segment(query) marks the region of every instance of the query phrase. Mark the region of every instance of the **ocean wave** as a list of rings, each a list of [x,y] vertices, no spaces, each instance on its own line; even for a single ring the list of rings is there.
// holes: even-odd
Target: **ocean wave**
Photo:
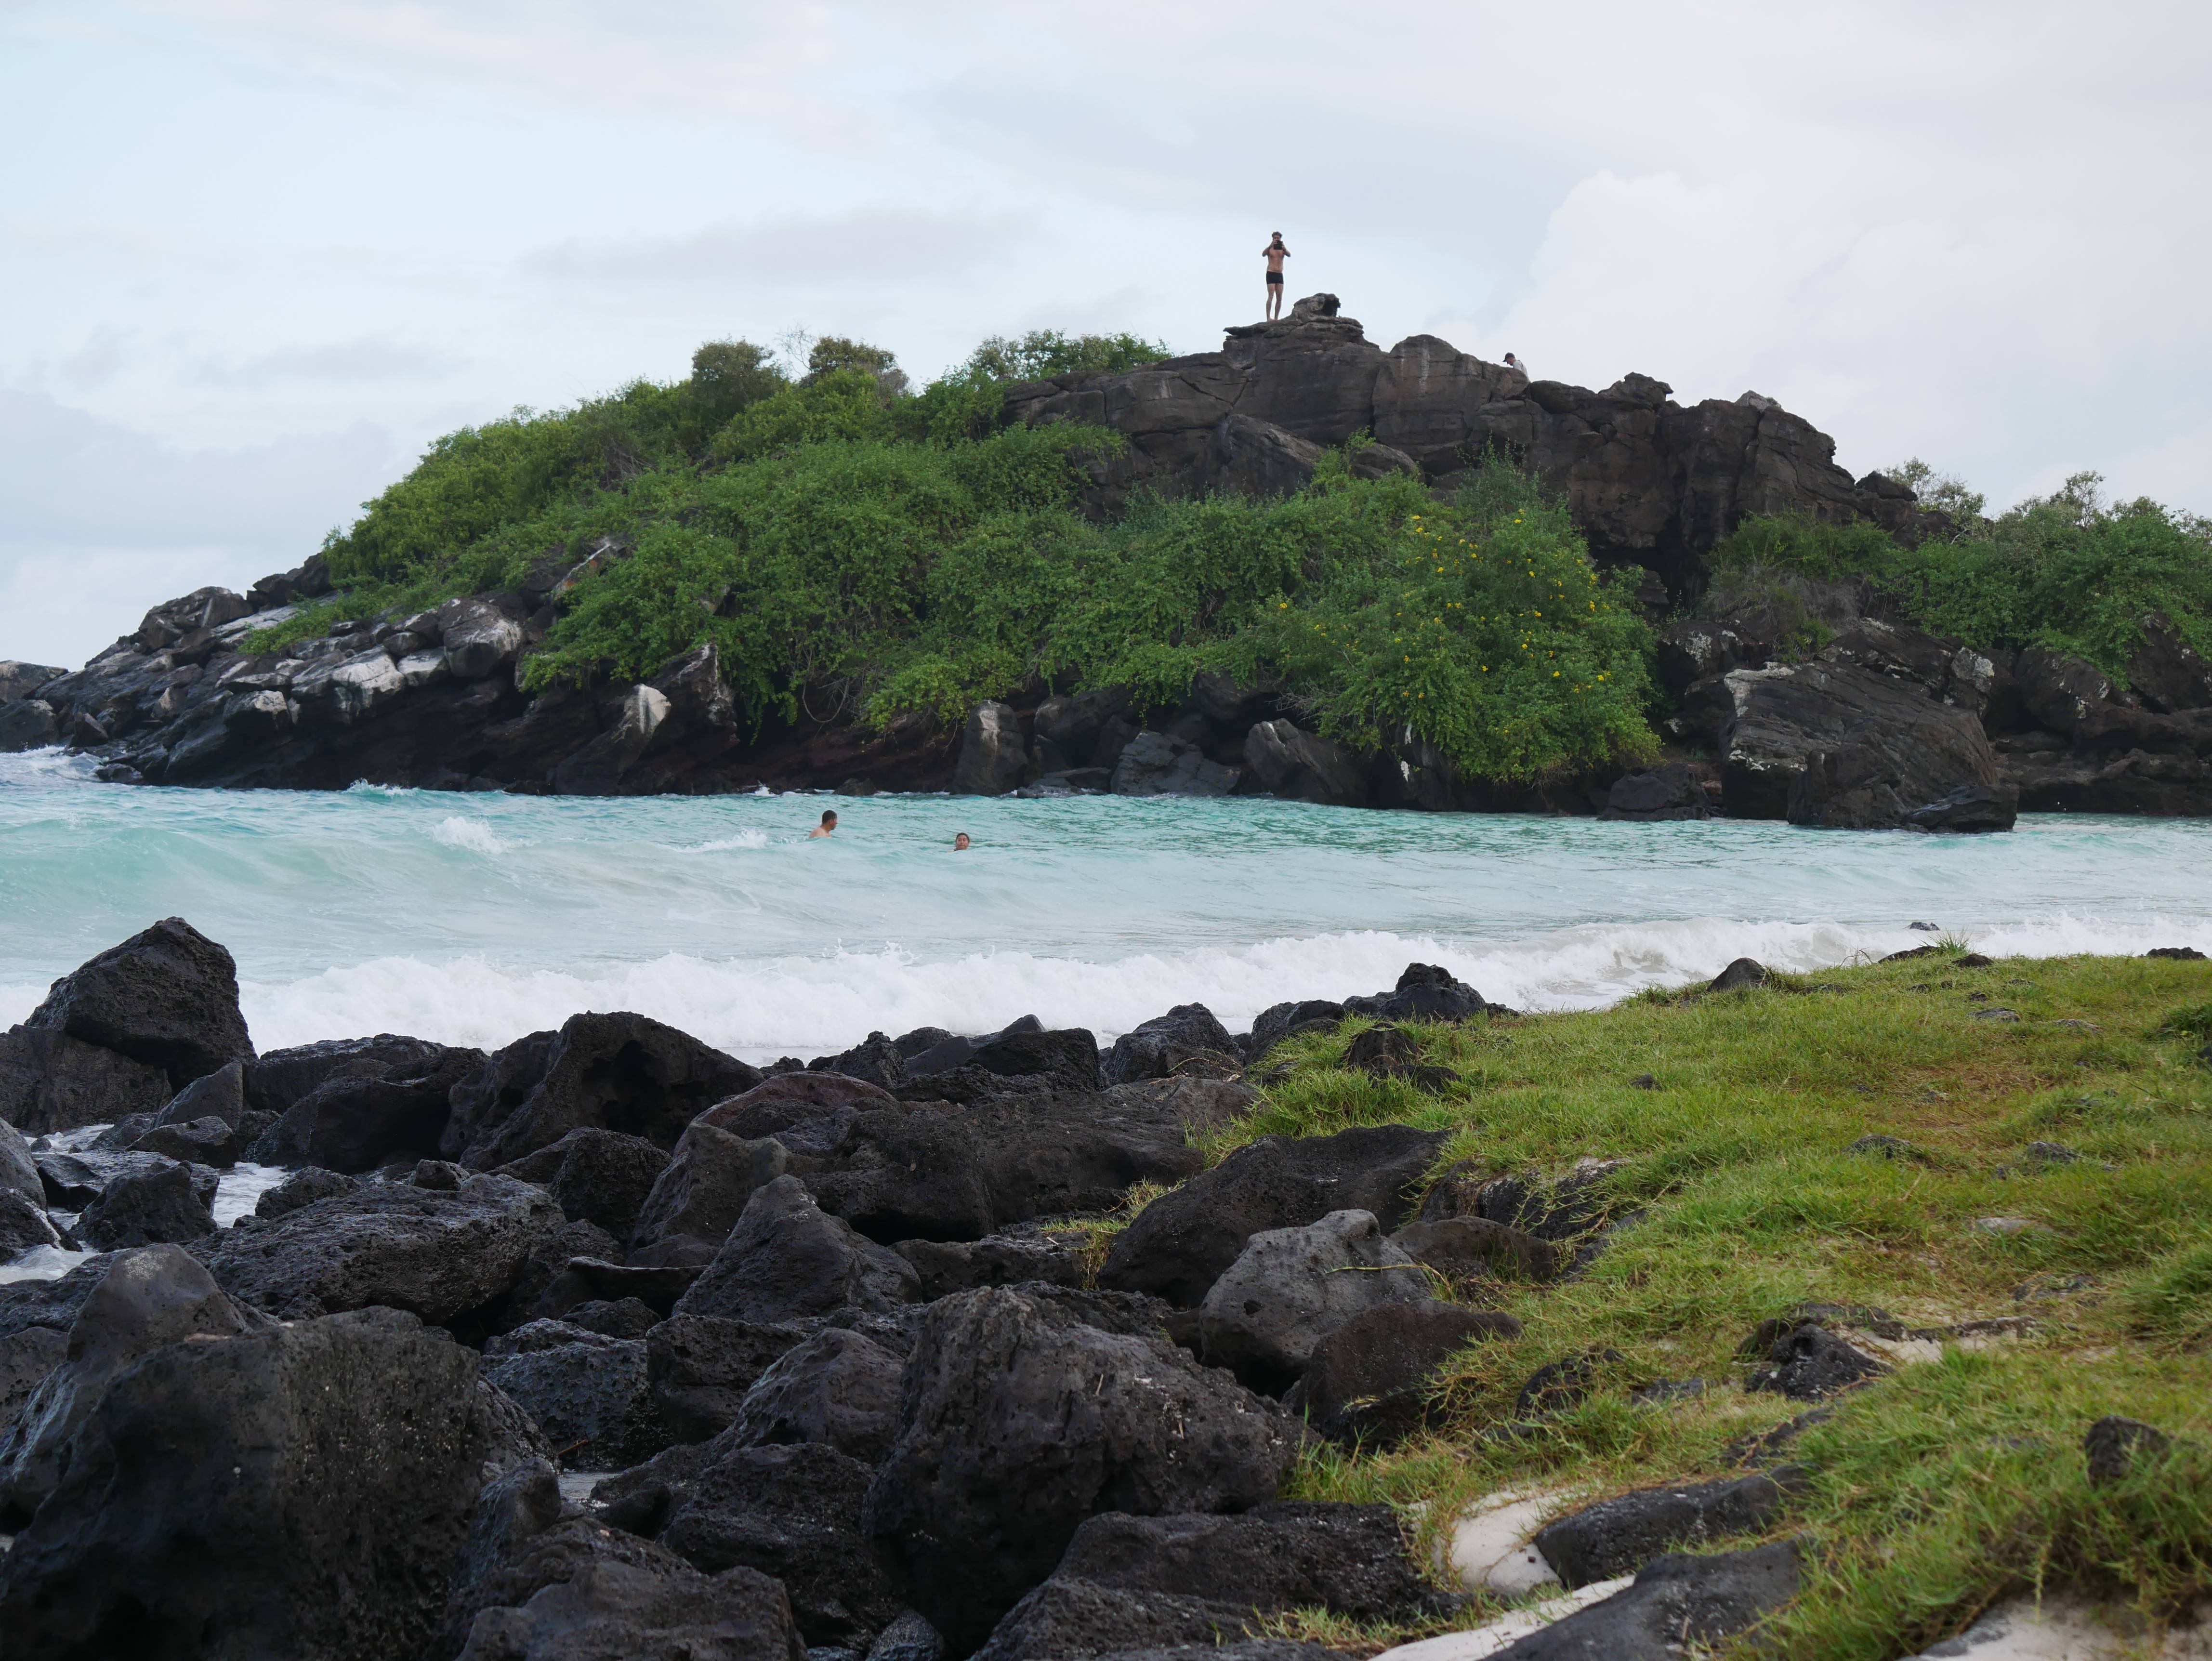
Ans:
[[[1509,941],[1474,941],[1379,931],[1323,934],[1097,961],[1004,949],[933,958],[898,946],[732,961],[674,953],[641,961],[519,969],[471,956],[436,963],[400,955],[286,982],[248,985],[243,998],[256,1043],[266,1049],[384,1030],[491,1049],[585,1011],[630,1010],[659,1019],[750,1061],[847,1049],[873,1030],[895,1035],[925,1025],[976,1032],[1032,1013],[1049,1026],[1085,1025],[1105,1041],[1178,1003],[1203,1002],[1235,1030],[1272,1003],[1296,998],[1336,998],[1389,988],[1409,962],[1440,964],[1496,1001],[1533,1011],[1601,1007],[1653,985],[1674,986],[1709,977],[1740,955],[1798,973],[1869,960],[1929,939],[1905,928],[1710,919],[1579,927]],[[1969,932],[1978,947],[1998,955],[2137,954],[2155,945],[2212,946],[2212,922],[2145,920],[2116,922],[2061,916]]]
[[[729,837],[712,839],[696,843],[678,844],[671,847],[670,851],[680,854],[697,854],[758,849],[769,847],[770,839],[765,830],[748,830]]]
[[[430,834],[434,841],[454,849],[495,856],[511,851],[514,844],[500,837],[483,819],[453,815],[443,819],[432,828]]]

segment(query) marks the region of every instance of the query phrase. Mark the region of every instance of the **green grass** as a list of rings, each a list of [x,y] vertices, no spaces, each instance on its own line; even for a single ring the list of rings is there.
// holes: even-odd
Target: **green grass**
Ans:
[[[1626,1159],[1605,1186],[1611,1216],[1640,1214],[1580,1277],[1462,1289],[1522,1320],[1523,1336],[1468,1349],[1438,1384],[1439,1429],[1390,1453],[1311,1456],[1295,1482],[1301,1496],[1389,1500],[1437,1527],[1470,1500],[1504,1487],[1573,1486],[1595,1493],[1722,1473],[1727,1442],[1802,1411],[1801,1403],[1744,1391],[1740,1344],[1759,1322],[1808,1301],[1877,1305],[1914,1328],[2031,1313],[2032,1331],[1945,1352],[1838,1401],[1836,1414],[1796,1445],[1815,1477],[1778,1534],[1806,1535],[1821,1548],[1803,1596],[1739,1651],[1880,1660],[1952,1634],[2012,1591],[2070,1581],[2136,1604],[2154,1622],[2212,1582],[2212,1073],[2195,1058],[2212,965],[2142,959],[2007,960],[1971,970],[1941,956],[1837,970],[1717,997],[1660,992],[1608,1009],[1420,1029],[1424,1058],[1457,1069],[1464,1082],[1437,1096],[1339,1066],[1358,1019],[1277,1050],[1263,1107],[1214,1142],[1212,1154],[1259,1134],[1310,1135],[1396,1120],[1453,1132],[1443,1157],[1487,1171],[1561,1173],[1588,1155]],[[1594,1396],[1528,1441],[1480,1441],[1536,1366],[1573,1353],[1619,1351]],[[2188,1444],[2159,1471],[2093,1490],[2080,1451],[2087,1425],[2113,1412],[2153,1422]],[[1705,1396],[1661,1407],[1630,1403],[1635,1384],[1692,1376],[1709,1381]],[[1869,1132],[1906,1139],[1923,1157],[1890,1159],[1842,1152]],[[2022,1157],[2030,1141],[2062,1141],[2082,1159],[2042,1165]],[[2030,1232],[1997,1237],[1973,1226],[1990,1215],[2030,1219]],[[1976,1020],[1990,1007],[2015,1010],[2019,1022]],[[2022,1301],[2017,1288],[2073,1288]]]

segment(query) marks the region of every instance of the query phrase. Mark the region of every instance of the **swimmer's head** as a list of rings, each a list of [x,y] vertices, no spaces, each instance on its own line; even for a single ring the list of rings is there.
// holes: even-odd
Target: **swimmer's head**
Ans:
[[[835,810],[825,810],[822,816],[821,824],[823,828],[834,829],[838,822],[838,817]]]
[[[969,834],[963,831],[956,834],[953,848],[955,851],[963,851],[969,849],[971,844]]]

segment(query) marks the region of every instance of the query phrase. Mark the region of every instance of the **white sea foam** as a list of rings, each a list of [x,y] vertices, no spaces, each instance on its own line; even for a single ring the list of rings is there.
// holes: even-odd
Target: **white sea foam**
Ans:
[[[739,960],[672,953],[646,961],[516,970],[472,955],[441,962],[393,956],[286,983],[249,984],[244,1000],[256,1041],[265,1049],[375,1031],[405,1031],[447,1043],[495,1047],[586,1009],[647,1013],[749,1060],[842,1050],[875,1029],[894,1034],[923,1025],[984,1031],[1027,1013],[1051,1025],[1085,1025],[1107,1039],[1180,1002],[1202,1001],[1234,1029],[1278,1001],[1367,993],[1389,988],[1408,962],[1440,963],[1496,1001],[1532,1010],[1598,1007],[1649,987],[1705,979],[1739,955],[1798,972],[1875,958],[1930,938],[1902,928],[1698,919],[1576,928],[1517,940],[1486,942],[1377,931],[1328,934],[1095,960],[1008,950],[932,958],[896,946]],[[2212,945],[2212,925],[2201,922],[2100,922],[2063,916],[1969,932],[1980,949],[2004,955],[2048,956],[2093,952],[2139,953],[2151,945]]]
[[[763,849],[769,845],[770,838],[765,831],[754,830],[743,831],[732,836],[712,839],[696,843],[674,845],[672,852],[694,855]]]
[[[446,846],[478,854],[495,855],[511,851],[513,844],[498,836],[489,824],[479,818],[453,816],[443,819],[432,828],[431,834],[434,840]]]

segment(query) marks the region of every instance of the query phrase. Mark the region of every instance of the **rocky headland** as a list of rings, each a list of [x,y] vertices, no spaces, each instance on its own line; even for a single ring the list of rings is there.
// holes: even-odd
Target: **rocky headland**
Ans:
[[[1042,681],[974,707],[963,726],[915,712],[872,723],[850,698],[800,686],[791,716],[746,722],[729,694],[732,666],[704,642],[635,680],[605,676],[527,685],[523,670],[581,585],[633,552],[617,538],[536,560],[515,586],[450,599],[422,611],[341,618],[268,652],[252,642],[333,592],[320,556],[240,593],[207,588],[164,604],[81,670],[0,664],[0,748],[60,744],[98,757],[102,777],[137,783],[337,789],[359,781],[428,788],[605,794],[806,789],[1273,795],[1352,806],[1598,813],[1621,818],[1766,818],[1833,827],[2002,830],[2021,808],[2191,815],[2212,811],[2212,670],[2172,625],[2148,616],[2124,684],[2078,657],[1935,636],[1910,626],[1871,583],[1717,573],[1708,557],[1736,526],[1760,516],[1877,526],[1906,547],[1952,527],[1893,479],[1844,474],[1827,436],[1759,395],[1681,407],[1663,382],[1632,374],[1602,391],[1534,380],[1420,335],[1382,350],[1325,295],[1301,301],[1288,319],[1231,329],[1220,351],[1006,388],[999,420],[1086,423],[1123,441],[1087,463],[1082,511],[1110,520],[1136,496],[1271,495],[1303,489],[1332,447],[1346,447],[1356,476],[1405,475],[1448,499],[1483,457],[1508,456],[1566,504],[1599,571],[1627,571],[1657,636],[1664,747],[1656,764],[1614,764],[1504,782],[1473,776],[1408,727],[1397,743],[1350,748],[1314,731],[1295,686],[1206,671],[1166,703],[1111,685],[1060,694]]]
[[[75,1263],[0,1290],[0,1624],[9,1655],[523,1659],[1328,1661],[1434,1634],[1405,1661],[1595,1654],[1654,1661],[1760,1627],[1785,1653],[1834,1653],[1804,1622],[1872,1608],[1874,1654],[2045,1618],[2011,1589],[2083,1571],[2110,1610],[2110,1530],[2136,1531],[2140,1634],[2185,1628],[2210,1518],[2190,1500],[2201,1451],[2152,1423],[2202,1387],[2202,1359],[2159,1351],[2141,1313],[2175,1261],[2109,1235],[2063,1244],[2090,1218],[2188,1201],[2204,1161],[2202,1001],[2124,1053],[2098,1031],[2207,990],[2198,952],[2083,968],[2052,992],[1947,944],[1815,983],[1738,961],[1713,983],[1591,1016],[1526,1019],[1424,964],[1370,998],[1282,1001],[1232,1035],[1200,1005],[1177,1007],[1111,1043],[1025,1019],[991,1034],[876,1033],[842,1054],[756,1068],[642,1015],[587,1013],[490,1053],[386,1034],[256,1053],[225,949],[172,918],[82,964],[0,1042],[0,1266]],[[2109,1068],[2161,1073],[2158,1123],[2062,1111],[2070,1141],[2005,1146],[2058,1068],[2094,1092]],[[1843,1033],[1891,1031],[1889,1064],[1960,1091],[2008,1068],[2025,1077],[1939,1106],[1834,1048]],[[2027,1485],[2000,1539],[1893,1516]],[[1859,1240],[1903,1192],[1936,1279]],[[2001,1489],[1930,1476],[1943,1458],[1989,1467]],[[217,1223],[218,1192],[246,1172],[258,1202]],[[1591,1037],[1590,1071],[1525,1069]],[[1717,1113],[1723,1141],[1681,1156]],[[1562,1142],[1557,1090],[1581,1104]]]

